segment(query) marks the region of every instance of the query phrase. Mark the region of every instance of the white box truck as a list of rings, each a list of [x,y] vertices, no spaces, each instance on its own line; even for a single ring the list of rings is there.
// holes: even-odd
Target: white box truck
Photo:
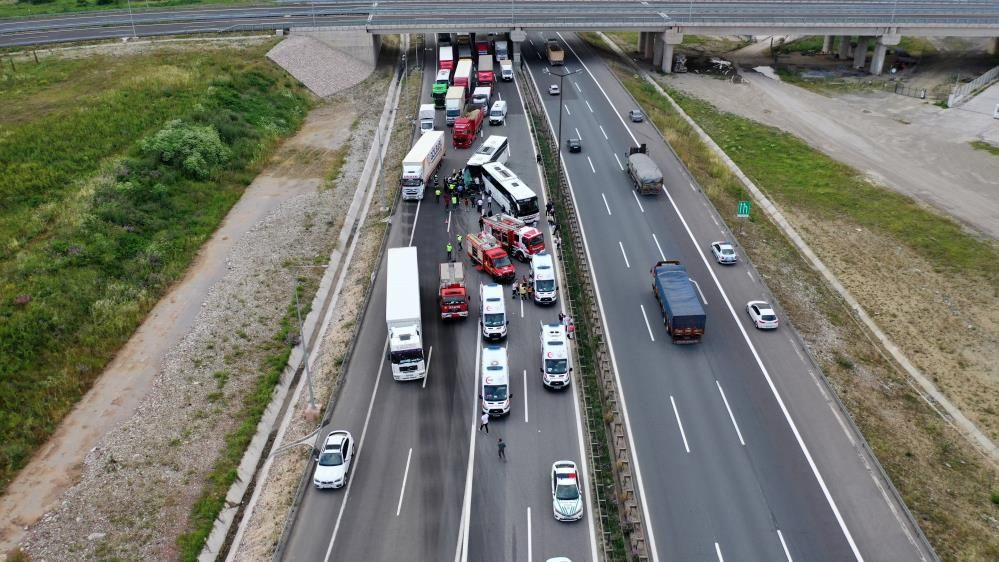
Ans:
[[[418,275],[417,248],[413,246],[398,248],[389,248],[387,254],[387,272],[386,319],[389,341],[389,358],[394,379],[399,381],[420,379],[424,378],[426,370],[422,339],[422,327]]]
[[[431,131],[422,135],[402,161],[402,174],[400,182],[403,200],[421,200],[424,196],[425,190],[429,184],[433,175],[439,168],[446,152],[444,135],[443,131]]]
[[[434,104],[421,104],[419,111],[419,118],[421,135],[434,130],[435,112]]]
[[[501,80],[506,81],[512,81],[514,78],[513,65],[512,61],[507,59],[508,60],[500,60],[500,74]]]
[[[495,48],[495,53],[496,59],[500,61],[509,59],[508,41],[504,40],[498,40],[494,42]]]

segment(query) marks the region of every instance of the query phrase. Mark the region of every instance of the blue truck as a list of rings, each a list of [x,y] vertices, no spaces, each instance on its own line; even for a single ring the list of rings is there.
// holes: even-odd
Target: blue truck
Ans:
[[[706,315],[697,291],[685,267],[676,260],[664,260],[656,263],[651,270],[653,277],[652,289],[661,309],[667,331],[671,336],[674,344],[698,343],[703,336],[706,322]]]

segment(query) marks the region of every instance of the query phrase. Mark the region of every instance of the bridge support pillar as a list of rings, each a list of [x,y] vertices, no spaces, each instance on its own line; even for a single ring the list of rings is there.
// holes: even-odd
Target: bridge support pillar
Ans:
[[[846,60],[850,56],[851,50],[851,43],[850,45],[851,36],[840,36],[839,41],[838,53],[837,54],[838,58],[842,60]]]
[[[993,37],[990,42],[987,50],[989,55],[999,55],[999,37]]]
[[[643,57],[645,52],[646,32],[639,32],[636,50],[639,54],[639,58]]]
[[[882,74],[886,55],[889,46],[898,45],[902,36],[895,34],[889,35],[884,35],[878,38],[872,57],[869,70],[870,74],[874,75],[878,75]]]
[[[853,68],[860,69],[865,66],[869,37],[860,36],[854,53],[854,57]]]
[[[827,54],[832,51],[833,36],[829,35],[825,35],[823,41],[823,45],[820,53]]]
[[[653,39],[653,50],[652,65],[657,68],[662,67],[665,43],[661,40],[660,34],[654,34]]]
[[[681,44],[683,40],[683,33],[675,31],[668,30],[663,33],[655,35],[655,47],[653,61],[653,65],[658,68],[664,73],[672,73],[674,50],[675,45]]]
[[[522,29],[515,29],[510,32],[510,37],[512,44],[512,60],[515,65],[519,65],[522,64],[521,45],[523,41],[527,39],[527,33]]]
[[[654,56],[655,40],[655,34],[651,32],[644,32],[643,34],[645,38],[644,41],[642,53],[643,58],[651,60]]]

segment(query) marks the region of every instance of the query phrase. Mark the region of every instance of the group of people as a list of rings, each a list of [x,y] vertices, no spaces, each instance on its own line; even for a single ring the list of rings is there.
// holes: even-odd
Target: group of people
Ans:
[[[521,282],[514,282],[512,286],[512,296],[515,301],[518,297],[522,300],[529,300],[533,298],[533,279],[529,281],[526,276],[523,276]]]
[[[437,173],[433,177],[435,200],[439,205],[442,195],[444,198],[445,208],[457,208],[463,205],[468,208],[475,205],[480,215],[492,212],[492,197],[484,192],[480,178],[475,178],[470,184],[466,184],[463,174],[458,170],[454,170],[442,181]]]

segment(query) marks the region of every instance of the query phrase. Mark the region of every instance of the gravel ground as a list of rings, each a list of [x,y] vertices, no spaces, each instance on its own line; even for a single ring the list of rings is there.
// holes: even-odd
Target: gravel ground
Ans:
[[[287,200],[253,226],[225,258],[229,272],[207,292],[200,304],[201,311],[190,332],[167,354],[152,390],[144,398],[132,419],[106,434],[86,457],[79,482],[63,495],[60,505],[29,530],[21,546],[35,560],[167,560],[177,558],[176,537],[185,531],[191,507],[202,492],[202,483],[223,449],[225,436],[239,423],[233,415],[261,375],[263,358],[289,304],[297,278],[309,274],[288,264],[313,263],[327,259],[353,192],[343,189],[322,189],[326,170],[352,133],[368,139],[379,112],[365,110],[371,89],[355,89],[311,112],[300,134],[288,141],[244,195],[244,200],[262,185],[264,197],[276,188]],[[352,156],[344,162],[343,177],[358,177],[363,159]],[[308,157],[307,166],[292,166]],[[302,174],[305,167],[317,171],[313,174]],[[327,166],[315,166],[316,161],[325,161]]]
[[[373,70],[372,66],[338,51],[317,40],[301,35],[291,35],[268,52],[267,56],[285,69],[319,97],[327,97],[354,86],[366,78]]]

